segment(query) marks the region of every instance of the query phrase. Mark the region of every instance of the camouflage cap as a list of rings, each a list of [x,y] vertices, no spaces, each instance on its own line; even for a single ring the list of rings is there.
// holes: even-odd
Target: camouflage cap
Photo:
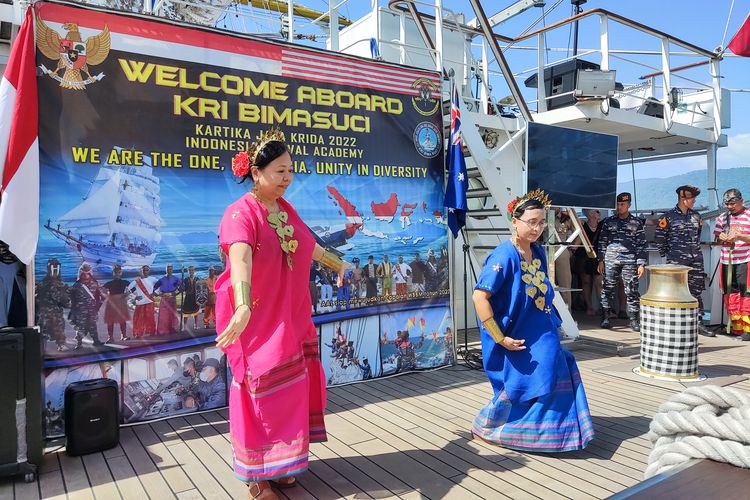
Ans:
[[[737,188],[733,188],[726,191],[723,196],[723,201],[725,204],[728,203],[735,202],[739,201],[744,199],[743,198],[742,194]]]
[[[684,196],[684,193],[690,193],[692,197],[696,197],[702,192],[697,186],[686,184],[688,185],[682,185],[676,188],[676,193],[680,196]]]

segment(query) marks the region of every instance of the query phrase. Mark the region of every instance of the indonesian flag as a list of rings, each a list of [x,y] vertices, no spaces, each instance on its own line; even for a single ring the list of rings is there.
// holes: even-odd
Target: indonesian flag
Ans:
[[[731,50],[736,55],[741,56],[750,57],[750,15],[748,15],[739,30],[728,44],[727,48]]]
[[[38,237],[39,211],[39,170],[37,85],[35,67],[35,47],[32,8],[29,8],[12,49],[0,88],[0,239],[8,244],[11,250],[23,263],[30,264],[35,253]]]

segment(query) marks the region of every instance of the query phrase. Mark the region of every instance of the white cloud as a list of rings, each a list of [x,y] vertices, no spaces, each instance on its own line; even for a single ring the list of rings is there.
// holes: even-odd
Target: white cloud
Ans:
[[[750,133],[743,133],[728,137],[728,146],[724,148],[720,148],[718,155],[718,168],[725,168],[746,167],[750,166]]]

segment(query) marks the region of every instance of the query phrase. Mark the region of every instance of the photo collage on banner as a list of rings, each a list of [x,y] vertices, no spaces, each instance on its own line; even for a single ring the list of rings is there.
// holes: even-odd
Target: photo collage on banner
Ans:
[[[123,394],[122,413],[123,423],[155,419],[223,407],[227,405],[227,368],[226,357],[220,349],[214,346],[197,346],[194,348],[153,354],[146,356],[129,358],[124,361]]]
[[[454,339],[452,329],[452,321],[449,308],[435,308],[403,311],[381,316],[380,327],[382,375],[388,375],[418,369],[432,368],[454,363]]]
[[[294,164],[294,181],[285,194],[319,243],[352,264],[338,288],[336,275],[317,265],[311,267],[309,284],[316,324],[351,323],[349,330],[365,329],[358,353],[373,364],[373,377],[380,373],[379,360],[369,350],[379,335],[369,318],[391,306],[426,307],[448,304],[448,241],[443,206],[443,137],[440,76],[435,73],[285,44],[227,35],[78,7],[40,2],[36,4],[40,169],[40,236],[35,265],[37,323],[42,327],[48,368],[121,358],[124,388],[133,389],[133,407],[122,408],[126,421],[146,420],[195,402],[162,399],[160,410],[148,401],[153,382],[172,369],[160,362],[169,352],[195,342],[212,346],[215,338],[214,285],[225,266],[218,244],[218,224],[228,204],[249,193],[250,182],[238,183],[231,170],[231,158],[239,151],[247,150],[259,134],[277,125],[285,134]],[[83,54],[63,40],[79,37],[92,47]],[[60,67],[61,51],[85,64]]]
[[[321,360],[325,373],[327,385],[333,385],[371,379],[381,375],[378,335],[378,316],[368,316],[340,322],[323,324],[320,328],[321,344]]]
[[[121,361],[105,361],[101,362],[45,370],[45,401],[42,420],[44,429],[45,437],[52,438],[63,436],[65,427],[64,416],[64,396],[66,387],[71,383],[105,378],[121,383]]]

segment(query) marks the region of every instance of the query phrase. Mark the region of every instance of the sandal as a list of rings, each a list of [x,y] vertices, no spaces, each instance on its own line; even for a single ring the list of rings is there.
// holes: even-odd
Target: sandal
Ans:
[[[283,489],[295,487],[297,485],[297,481],[296,477],[292,476],[287,476],[278,480],[274,480],[270,481],[275,487]]]
[[[269,482],[267,481],[258,481],[250,484],[248,490],[250,500],[256,499],[261,500],[279,500],[279,498],[273,490]]]

